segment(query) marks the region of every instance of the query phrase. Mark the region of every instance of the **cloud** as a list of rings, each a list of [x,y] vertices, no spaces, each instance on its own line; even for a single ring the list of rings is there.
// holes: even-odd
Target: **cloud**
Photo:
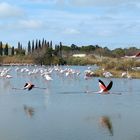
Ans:
[[[17,21],[13,21],[1,22],[0,25],[0,30],[7,31],[15,31],[16,32],[21,30],[25,31],[23,30],[29,30],[42,29],[43,27],[43,23],[41,21],[31,20],[15,20]]]
[[[52,5],[58,7],[56,6],[61,7],[68,5],[69,5],[69,0],[24,0],[28,3],[29,1],[29,3],[40,4],[45,4]]]
[[[43,25],[41,21],[31,20],[20,20],[19,23],[19,27],[25,29],[38,29],[42,28]]]
[[[18,17],[23,15],[24,14],[23,9],[22,11],[19,7],[11,5],[5,2],[1,2],[3,3],[0,3],[0,17],[6,18],[9,17]]]
[[[58,0],[26,0],[30,2],[41,3],[45,2],[46,3],[54,3]]]
[[[40,2],[43,3],[41,2],[50,3],[65,3],[67,1],[65,0],[28,0],[26,1],[35,2]]]
[[[138,0],[132,0],[134,1],[130,0],[69,0],[69,3],[76,6],[84,6],[82,7],[91,6],[109,6],[124,5],[137,3],[140,3],[140,1]]]
[[[102,6],[100,7],[104,6],[108,7],[112,6],[110,7],[123,6],[128,6],[135,5],[135,7],[139,7],[137,6],[140,5],[140,1],[138,0],[132,0],[134,1],[130,0],[23,0],[21,1],[17,1],[17,3],[20,3],[25,4],[23,3],[32,4],[46,4],[56,6],[68,6],[83,7],[91,7],[100,6],[98,7]],[[11,0],[6,0],[9,1]]]
[[[73,35],[80,34],[80,31],[76,30],[78,29],[70,28],[66,28],[63,32],[64,34],[68,34],[71,35],[69,34]]]
[[[2,38],[4,35],[7,40],[7,36],[11,33],[11,40],[15,40],[17,37],[17,40],[28,40],[28,38],[34,38],[43,37],[47,36],[47,38],[55,40],[61,40],[65,42],[65,43],[80,42],[81,44],[85,43],[89,43],[91,44],[97,42],[97,44],[107,42],[107,43],[129,41],[129,40],[136,41],[131,36],[139,36],[140,23],[139,18],[140,2],[137,0],[76,0],[24,0],[20,1],[16,0],[14,2],[15,5],[12,5],[11,0],[6,0],[7,2],[0,3],[0,18],[3,20],[0,20],[0,28],[2,33],[0,37]]]
[[[28,1],[37,2],[54,2],[58,0],[30,0]]]

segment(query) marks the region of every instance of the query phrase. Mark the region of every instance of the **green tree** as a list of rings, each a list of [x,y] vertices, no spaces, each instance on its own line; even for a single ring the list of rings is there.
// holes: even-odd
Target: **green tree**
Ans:
[[[52,45],[52,41],[50,41],[50,45],[51,49],[53,46]]]
[[[49,48],[49,46],[46,50],[44,58],[46,58],[44,60],[44,64],[49,65],[51,65],[52,59],[52,48]]]
[[[35,48],[34,45],[34,39],[32,42],[32,51],[33,53]]]
[[[4,55],[8,55],[8,44],[6,43],[4,50]]]
[[[12,48],[11,55],[15,55],[14,54],[15,49],[14,51],[14,45]]]
[[[3,53],[3,46],[1,41],[0,43],[0,54],[2,57]]]
[[[18,43],[18,49],[21,50],[22,50],[22,45],[19,41]]]
[[[116,56],[114,57],[122,57],[126,54],[125,53],[124,49],[120,48],[117,48],[111,52]]]
[[[42,40],[42,47],[44,47],[45,43],[44,37]]]
[[[40,39],[38,43],[38,48],[41,49],[42,48],[41,41]]]
[[[63,47],[62,42],[60,42],[59,49],[59,54],[61,58],[62,56],[62,45]]]
[[[36,50],[37,50],[39,46],[38,44],[38,40],[36,38],[35,49]]]
[[[31,54],[31,44],[29,40],[28,43],[28,54]]]

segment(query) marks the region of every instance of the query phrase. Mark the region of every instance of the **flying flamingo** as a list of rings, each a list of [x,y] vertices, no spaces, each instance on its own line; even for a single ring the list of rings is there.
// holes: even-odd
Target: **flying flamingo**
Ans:
[[[112,80],[108,85],[107,87],[104,83],[104,82],[99,79],[99,85],[100,91],[97,93],[102,93],[109,94],[109,90],[112,88],[113,82]]]
[[[34,86],[35,88],[35,85],[31,83],[25,83],[24,88],[25,89],[31,90]]]
[[[46,89],[48,88],[38,87],[37,87],[33,84],[29,82],[27,84],[26,82],[23,88],[14,88],[14,87],[11,89],[22,90],[26,90],[27,88],[28,91],[34,88],[42,89]]]
[[[112,88],[113,82],[114,81],[110,81],[110,82],[107,87],[104,83],[104,82],[99,79],[99,85],[100,91],[91,91],[87,90],[83,92],[86,93],[92,93],[105,94],[110,94],[109,90]],[[65,93],[82,93],[82,91],[77,91],[75,92],[62,92]],[[113,93],[111,94],[121,95],[121,93]]]
[[[99,80],[99,85],[100,91],[95,92],[93,91],[85,91],[88,93],[97,93],[101,94],[101,93],[105,94],[109,94],[109,90],[112,88],[113,82],[114,81],[110,81],[110,82],[107,87],[104,83],[104,82],[99,79],[98,82]]]

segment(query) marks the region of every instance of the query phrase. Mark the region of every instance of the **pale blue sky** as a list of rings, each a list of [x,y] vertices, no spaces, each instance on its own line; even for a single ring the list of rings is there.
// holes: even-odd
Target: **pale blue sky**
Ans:
[[[124,47],[135,46],[139,48],[140,44],[140,0],[20,0],[6,0],[4,1],[0,0],[0,39],[3,43],[7,43],[11,45],[17,46],[17,42],[20,41],[26,47],[28,40],[39,39],[44,38],[49,41],[52,40],[54,44],[58,44],[61,41],[63,44],[68,45],[75,44],[80,46],[85,45],[95,45],[97,44],[103,47],[107,46],[108,48],[112,49],[120,47]]]

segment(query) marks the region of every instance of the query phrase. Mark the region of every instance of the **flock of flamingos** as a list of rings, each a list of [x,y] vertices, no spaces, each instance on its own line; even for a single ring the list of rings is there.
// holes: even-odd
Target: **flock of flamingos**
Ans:
[[[24,65],[26,66],[11,66],[5,67],[7,66],[0,67],[0,78],[10,79],[15,77],[11,75],[11,71],[13,68],[15,72],[18,73],[23,73],[27,75],[28,76],[36,75],[40,75],[43,78],[48,81],[53,81],[53,78],[52,73],[57,73],[65,76],[66,77],[77,77],[81,75],[82,74],[84,75],[83,79],[87,80],[91,78],[93,78],[94,72],[94,70],[89,66],[87,66],[87,69],[82,72],[79,70],[78,70],[71,68],[71,66],[62,67],[60,66],[52,66],[48,67],[44,66],[39,66],[35,65],[31,67],[29,65]],[[99,79],[98,82],[99,82],[99,86],[100,90],[95,92],[96,93],[103,93],[107,94],[111,93],[108,91],[112,88],[113,84],[113,81],[109,81],[111,82],[106,86],[103,81]],[[40,88],[30,82],[26,82],[21,89],[25,90],[24,89],[30,90],[34,88]],[[113,76],[110,72],[106,71],[103,68],[103,77],[108,78],[114,77]],[[128,72],[123,72],[121,76],[122,77],[131,78]]]

